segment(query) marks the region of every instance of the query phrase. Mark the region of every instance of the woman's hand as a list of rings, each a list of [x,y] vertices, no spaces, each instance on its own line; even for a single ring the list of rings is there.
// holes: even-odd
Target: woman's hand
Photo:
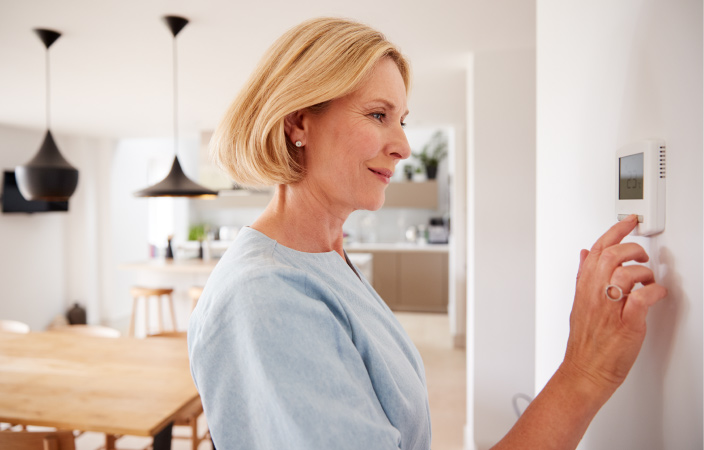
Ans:
[[[630,261],[644,263],[649,259],[644,249],[636,243],[621,243],[622,239],[632,231],[637,224],[636,216],[632,215],[613,226],[596,242],[590,251],[581,251],[575,298],[570,320],[570,334],[564,361],[560,368],[564,375],[591,382],[596,393],[608,398],[624,380],[639,353],[646,333],[646,317],[649,307],[666,296],[668,290],[655,282],[652,270],[640,264],[622,265]],[[621,292],[616,288],[610,287],[608,297],[606,291],[608,285],[619,286],[624,296],[615,302]],[[640,283],[644,286],[633,291],[635,283]]]
[[[630,216],[609,229],[594,245],[590,251],[581,251],[575,299],[570,320],[571,328],[565,358],[559,369],[529,406],[508,434],[495,446],[493,450],[536,448],[543,450],[556,450],[575,449],[594,416],[623,381],[636,359],[645,336],[647,309],[668,294],[664,287],[655,283],[652,271],[643,265],[622,265],[628,261],[647,262],[648,256],[642,247],[634,243],[621,244],[621,240],[637,226],[636,216]],[[643,284],[642,288],[632,290],[637,282]],[[608,296],[606,290],[611,285],[619,287],[610,289]]]

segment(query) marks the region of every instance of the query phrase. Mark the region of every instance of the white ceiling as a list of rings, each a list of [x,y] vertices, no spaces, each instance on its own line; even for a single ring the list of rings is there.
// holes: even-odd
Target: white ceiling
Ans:
[[[190,133],[213,128],[267,47],[288,28],[310,17],[328,15],[350,17],[369,24],[385,33],[411,60],[416,77],[414,90],[422,88],[423,81],[462,69],[468,52],[508,48],[535,47],[535,0],[346,0],[268,0],[244,2],[221,0],[0,0],[0,124],[39,129],[45,128],[45,53],[43,45],[31,30],[36,27],[55,29],[64,35],[51,47],[51,129],[59,133],[112,137],[168,136],[172,133],[172,77],[171,34],[160,18],[168,14],[185,16],[192,21],[178,36],[180,133]],[[422,105],[415,105],[420,111],[411,111],[410,122],[423,115]]]

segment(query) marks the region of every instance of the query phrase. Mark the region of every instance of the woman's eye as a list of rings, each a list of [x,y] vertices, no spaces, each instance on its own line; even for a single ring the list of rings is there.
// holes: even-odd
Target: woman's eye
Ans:
[[[407,124],[404,122],[402,122],[400,123],[402,128],[405,128]]]
[[[371,113],[370,115],[375,119],[381,121],[385,116],[385,114],[383,113]]]

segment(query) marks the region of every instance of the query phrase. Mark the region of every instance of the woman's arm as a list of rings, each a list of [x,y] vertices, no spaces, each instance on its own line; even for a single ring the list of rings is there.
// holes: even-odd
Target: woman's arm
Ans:
[[[646,332],[646,318],[649,307],[666,296],[667,292],[663,286],[656,284],[651,270],[641,265],[622,265],[628,261],[647,262],[648,256],[642,247],[634,243],[620,244],[621,240],[633,230],[637,224],[635,216],[630,216],[612,227],[596,242],[590,251],[582,250],[575,297],[570,322],[570,334],[563,363],[544,388],[505,437],[493,449],[572,449],[576,447],[594,416],[625,379],[641,348]],[[610,301],[605,292],[607,285],[616,285],[622,289],[624,296],[621,301]],[[632,291],[635,283],[643,283],[642,288]]]

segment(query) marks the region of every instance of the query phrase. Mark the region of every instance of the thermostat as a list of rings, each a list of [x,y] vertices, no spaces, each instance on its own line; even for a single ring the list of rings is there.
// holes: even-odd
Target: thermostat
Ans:
[[[617,219],[621,220],[631,214],[636,214],[638,218],[638,224],[632,233],[634,235],[647,236],[662,232],[665,227],[666,152],[665,141],[658,139],[648,139],[629,144],[616,151],[616,209]]]

